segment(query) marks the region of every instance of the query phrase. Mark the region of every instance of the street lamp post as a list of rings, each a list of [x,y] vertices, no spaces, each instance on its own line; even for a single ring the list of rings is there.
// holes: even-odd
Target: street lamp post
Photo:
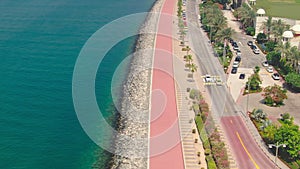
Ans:
[[[268,145],[271,150],[272,147],[276,147],[275,160],[275,164],[277,165],[278,151],[279,147],[281,147],[281,146],[285,148],[287,146],[284,144],[279,144],[278,142],[275,144],[270,144]]]

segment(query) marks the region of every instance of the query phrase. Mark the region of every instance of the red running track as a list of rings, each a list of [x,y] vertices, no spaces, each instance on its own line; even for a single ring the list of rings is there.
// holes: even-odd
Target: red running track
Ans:
[[[150,124],[149,161],[149,169],[184,169],[184,164],[182,148],[180,135],[177,106],[176,102],[175,83],[173,76],[173,72],[172,27],[173,23],[171,15],[173,14],[176,3],[176,0],[165,0],[160,14],[160,18],[158,22],[158,28],[156,38],[153,67],[152,86]]]

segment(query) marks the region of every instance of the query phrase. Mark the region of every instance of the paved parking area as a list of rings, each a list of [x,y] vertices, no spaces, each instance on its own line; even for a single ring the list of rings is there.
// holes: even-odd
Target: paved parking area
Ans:
[[[249,77],[250,77],[253,72],[253,70],[248,68],[238,68],[238,72],[235,74],[229,74],[227,81],[227,86],[229,86],[229,90],[235,101],[239,98],[240,94],[242,94],[242,90],[243,90]],[[239,77],[241,73],[243,73],[245,74],[245,78],[243,79],[239,79]]]
[[[249,77],[254,73],[252,68],[245,68],[239,67],[238,70],[237,74],[229,74],[227,81],[227,86],[229,86],[229,89],[234,99],[236,102],[242,93],[242,89],[243,90],[247,82]],[[274,84],[282,86],[282,82],[277,80],[274,80],[272,77],[272,73],[268,73],[264,67],[262,67],[259,73],[260,76],[262,81],[261,87],[265,88],[265,87],[274,85]],[[243,73],[245,74],[245,78],[243,79],[239,79],[239,77],[241,73]]]
[[[265,56],[262,52],[259,54],[254,54],[252,50],[247,44],[248,41],[253,41],[253,38],[242,33],[235,33],[233,37],[234,41],[236,41],[240,49],[241,53],[242,63],[240,66],[240,67],[249,68],[255,68],[253,67],[258,66],[262,67],[262,65],[261,63],[266,60]]]

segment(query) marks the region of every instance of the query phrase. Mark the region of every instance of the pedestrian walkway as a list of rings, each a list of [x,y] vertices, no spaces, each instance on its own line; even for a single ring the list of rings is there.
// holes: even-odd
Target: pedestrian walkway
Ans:
[[[175,39],[179,39],[178,34],[179,31],[177,25],[177,17],[174,21],[173,32],[173,42],[174,64],[174,72],[176,84],[176,92],[177,104],[179,112],[179,120],[182,143],[185,166],[186,169],[197,169],[202,168],[206,169],[207,167],[205,159],[204,151],[202,143],[199,137],[198,132],[192,133],[193,129],[197,130],[196,125],[194,119],[195,115],[194,111],[190,109],[192,105],[192,101],[189,98],[189,92],[187,92],[187,88],[196,88],[196,84],[194,79],[188,78],[189,70],[185,69],[184,57],[187,53],[182,51],[182,46],[180,46],[180,42]]]
[[[237,32],[241,33],[242,31],[243,30],[239,29],[240,25],[241,25],[236,19],[233,15],[231,11],[229,10],[222,10],[223,14],[227,19],[227,23],[229,27],[230,27],[236,32]]]

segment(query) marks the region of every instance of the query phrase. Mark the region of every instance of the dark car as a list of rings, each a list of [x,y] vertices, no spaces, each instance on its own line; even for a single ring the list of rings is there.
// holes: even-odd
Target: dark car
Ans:
[[[234,61],[240,62],[241,61],[241,57],[239,56],[237,56]]]
[[[232,46],[237,46],[237,43],[233,41],[232,44]]]
[[[256,49],[258,48],[254,45],[250,46],[252,50]]]
[[[240,73],[239,79],[245,79],[245,74],[243,72],[241,75]]]
[[[239,50],[239,46],[237,45],[233,45],[233,49],[235,50]]]
[[[231,72],[232,74],[236,74],[237,72],[237,68],[232,68]]]
[[[253,46],[254,45],[253,41],[249,41],[247,42],[248,46]]]

